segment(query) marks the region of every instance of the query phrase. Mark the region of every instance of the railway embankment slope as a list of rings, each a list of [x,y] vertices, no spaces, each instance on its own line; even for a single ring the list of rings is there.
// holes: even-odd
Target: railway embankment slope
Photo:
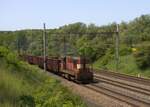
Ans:
[[[75,95],[65,87],[59,83],[61,82],[47,75],[37,67],[36,66],[32,66],[26,63],[21,61],[17,58],[16,54],[11,52],[7,49],[3,47],[0,47],[0,107],[18,107],[22,106],[22,107],[26,106],[27,107],[37,107],[35,106],[42,107],[86,107],[86,106],[83,101],[79,97]]]

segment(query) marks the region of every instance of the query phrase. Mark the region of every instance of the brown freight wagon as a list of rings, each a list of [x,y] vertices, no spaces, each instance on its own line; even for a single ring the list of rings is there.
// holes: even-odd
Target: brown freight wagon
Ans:
[[[60,69],[60,62],[62,61],[57,58],[47,58],[46,62],[46,66],[47,70],[51,71],[52,72],[59,73]]]
[[[33,56],[27,55],[27,57],[26,57],[28,62],[31,64],[33,64]]]
[[[41,56],[39,56],[38,59],[38,65],[40,68],[44,68],[44,58]]]
[[[34,61],[32,61],[33,63],[34,64],[38,65],[39,63],[39,57],[37,56],[33,56],[32,60]]]

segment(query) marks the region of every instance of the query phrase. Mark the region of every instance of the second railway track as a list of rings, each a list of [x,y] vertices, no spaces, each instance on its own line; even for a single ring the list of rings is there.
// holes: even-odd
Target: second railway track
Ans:
[[[109,84],[119,87],[129,90],[140,93],[147,95],[149,95],[150,97],[150,89],[146,88],[140,87],[137,85],[133,85],[123,82],[122,82],[115,80],[103,77],[98,76],[94,76],[96,77],[94,78],[100,82],[103,82]]]
[[[122,93],[120,93],[116,91],[112,90],[108,88],[95,85],[86,85],[85,87],[89,88],[90,89],[99,93],[101,93],[107,96],[118,100],[126,103],[134,107],[149,107],[150,103],[150,102],[144,101],[137,98],[134,98],[130,96],[126,95]]]
[[[89,84],[84,86],[90,89],[99,93],[101,93],[105,95],[113,98],[126,103],[134,107],[150,107],[150,86],[149,84],[150,80],[148,79],[139,78],[125,75],[121,74],[114,73],[110,72],[103,72],[98,74],[94,74],[94,77],[97,82],[95,83]],[[131,83],[131,84],[129,83],[130,81]],[[144,86],[146,87],[141,87]]]
[[[129,75],[118,73],[110,71],[100,70],[94,70],[96,74],[101,75],[111,76],[112,77],[124,80],[126,80],[134,82],[141,84],[147,85],[150,86],[150,79],[147,78],[137,77]]]

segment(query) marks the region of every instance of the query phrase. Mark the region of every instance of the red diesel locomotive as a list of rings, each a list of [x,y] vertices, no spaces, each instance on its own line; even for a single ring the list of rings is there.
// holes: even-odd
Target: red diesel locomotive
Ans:
[[[67,56],[65,57],[60,57],[62,58],[54,57],[46,57],[46,69],[51,72],[61,75],[68,79],[72,79],[76,81],[85,83],[92,82],[93,80],[93,73],[89,67],[88,60],[84,57],[75,57]],[[31,64],[33,64],[37,65],[42,68],[43,68],[44,58],[40,56],[24,55],[22,55],[22,58]]]

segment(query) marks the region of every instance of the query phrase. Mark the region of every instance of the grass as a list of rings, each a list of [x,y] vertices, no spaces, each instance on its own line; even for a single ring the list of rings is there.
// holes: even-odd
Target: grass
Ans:
[[[150,68],[148,69],[143,70],[139,69],[137,65],[136,64],[136,63],[132,54],[131,55],[127,55],[123,56],[120,57],[119,68],[118,72],[130,75],[137,76],[140,72],[141,76],[145,77],[149,77],[150,79]],[[116,64],[114,59],[109,59],[108,63],[106,65],[102,65],[102,59],[98,59],[94,64],[94,68],[101,69],[106,69],[114,71],[116,71]]]
[[[0,101],[3,103],[7,102],[9,104],[18,105],[14,102],[16,102],[18,97],[22,95],[27,93],[29,94],[31,93],[26,91],[28,90],[27,87],[29,88],[30,87],[25,85],[29,85],[25,83],[25,81],[20,78],[19,79],[14,75],[6,71],[2,70],[0,70],[1,75],[0,82],[0,94],[1,98],[0,96]]]
[[[60,84],[60,81],[48,76],[49,75],[44,74],[42,70],[35,66],[33,66],[19,60],[14,54],[7,52],[7,54],[3,54],[5,52],[0,50],[0,107],[86,107],[85,103],[81,100],[81,98],[75,95],[69,90],[65,87]]]

